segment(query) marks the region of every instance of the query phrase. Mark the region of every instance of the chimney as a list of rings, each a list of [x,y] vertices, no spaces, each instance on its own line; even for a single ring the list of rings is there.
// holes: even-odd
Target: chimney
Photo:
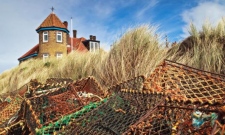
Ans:
[[[77,30],[73,30],[73,38],[76,38],[77,32]]]
[[[62,23],[64,24],[67,29],[68,27],[68,23],[69,22],[65,21]]]
[[[90,35],[90,40],[93,40],[93,35]]]
[[[96,36],[93,36],[93,40],[96,41]]]

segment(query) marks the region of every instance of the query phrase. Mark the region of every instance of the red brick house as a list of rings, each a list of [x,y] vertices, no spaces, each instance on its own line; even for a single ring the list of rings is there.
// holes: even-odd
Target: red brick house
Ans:
[[[55,13],[52,12],[41,24],[36,30],[36,31],[39,35],[39,43],[32,48],[19,58],[17,59],[20,63],[29,59],[34,58],[40,58],[45,59],[51,57],[61,58],[62,57],[68,54],[73,51],[86,52],[88,51],[93,52],[98,51],[100,48],[100,41],[96,40],[96,36],[94,36],[90,35],[90,39],[86,39],[82,37],[77,39],[76,34],[77,36],[77,31],[73,29],[73,37],[69,36],[68,24],[67,20],[62,23]]]

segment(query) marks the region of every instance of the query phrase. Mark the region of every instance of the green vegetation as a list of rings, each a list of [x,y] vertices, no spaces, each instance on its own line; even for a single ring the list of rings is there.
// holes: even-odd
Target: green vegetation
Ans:
[[[155,27],[147,25],[143,25],[127,30],[120,39],[113,43],[113,47],[109,52],[105,52],[102,50],[98,53],[83,53],[75,52],[70,54],[62,59],[50,59],[47,61],[43,62],[43,60],[29,60],[10,70],[5,72],[0,75],[0,93],[16,90],[32,79],[37,79],[43,83],[48,78],[55,77],[59,78],[63,77],[67,78],[71,78],[75,80],[85,77],[94,76],[100,83],[105,88],[120,82],[134,77],[140,75],[148,76],[161,61],[165,58],[197,68],[213,72],[225,74],[225,60],[224,56],[225,48],[225,21],[221,20],[218,25],[214,27],[208,23],[204,24],[201,30],[199,32],[193,24],[190,25],[190,36],[176,45],[168,49],[160,42],[159,35],[157,35]]]

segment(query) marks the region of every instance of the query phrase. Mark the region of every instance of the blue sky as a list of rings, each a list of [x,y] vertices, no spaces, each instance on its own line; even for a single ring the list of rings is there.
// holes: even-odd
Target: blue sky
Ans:
[[[56,15],[63,21],[68,21],[70,27],[70,18],[73,17],[73,23],[72,27],[78,31],[78,37],[82,37],[89,38],[89,35],[96,35],[97,39],[101,41],[101,47],[106,50],[110,50],[110,45],[128,28],[143,24],[158,26],[158,31],[164,38],[167,34],[169,42],[181,41],[188,36],[188,27],[191,21],[200,29],[204,21],[207,20],[214,24],[216,24],[225,14],[225,4],[224,0],[107,0],[32,0],[3,0],[0,5],[0,42],[0,73],[8,69],[18,66],[18,62],[17,59],[38,43],[38,35],[35,30],[51,12],[50,8],[54,6]]]

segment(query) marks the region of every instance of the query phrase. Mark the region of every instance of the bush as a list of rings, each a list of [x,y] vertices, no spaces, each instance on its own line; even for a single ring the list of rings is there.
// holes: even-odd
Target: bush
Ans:
[[[51,63],[50,62],[46,62],[45,64],[44,62],[44,67],[50,67],[51,65]]]

